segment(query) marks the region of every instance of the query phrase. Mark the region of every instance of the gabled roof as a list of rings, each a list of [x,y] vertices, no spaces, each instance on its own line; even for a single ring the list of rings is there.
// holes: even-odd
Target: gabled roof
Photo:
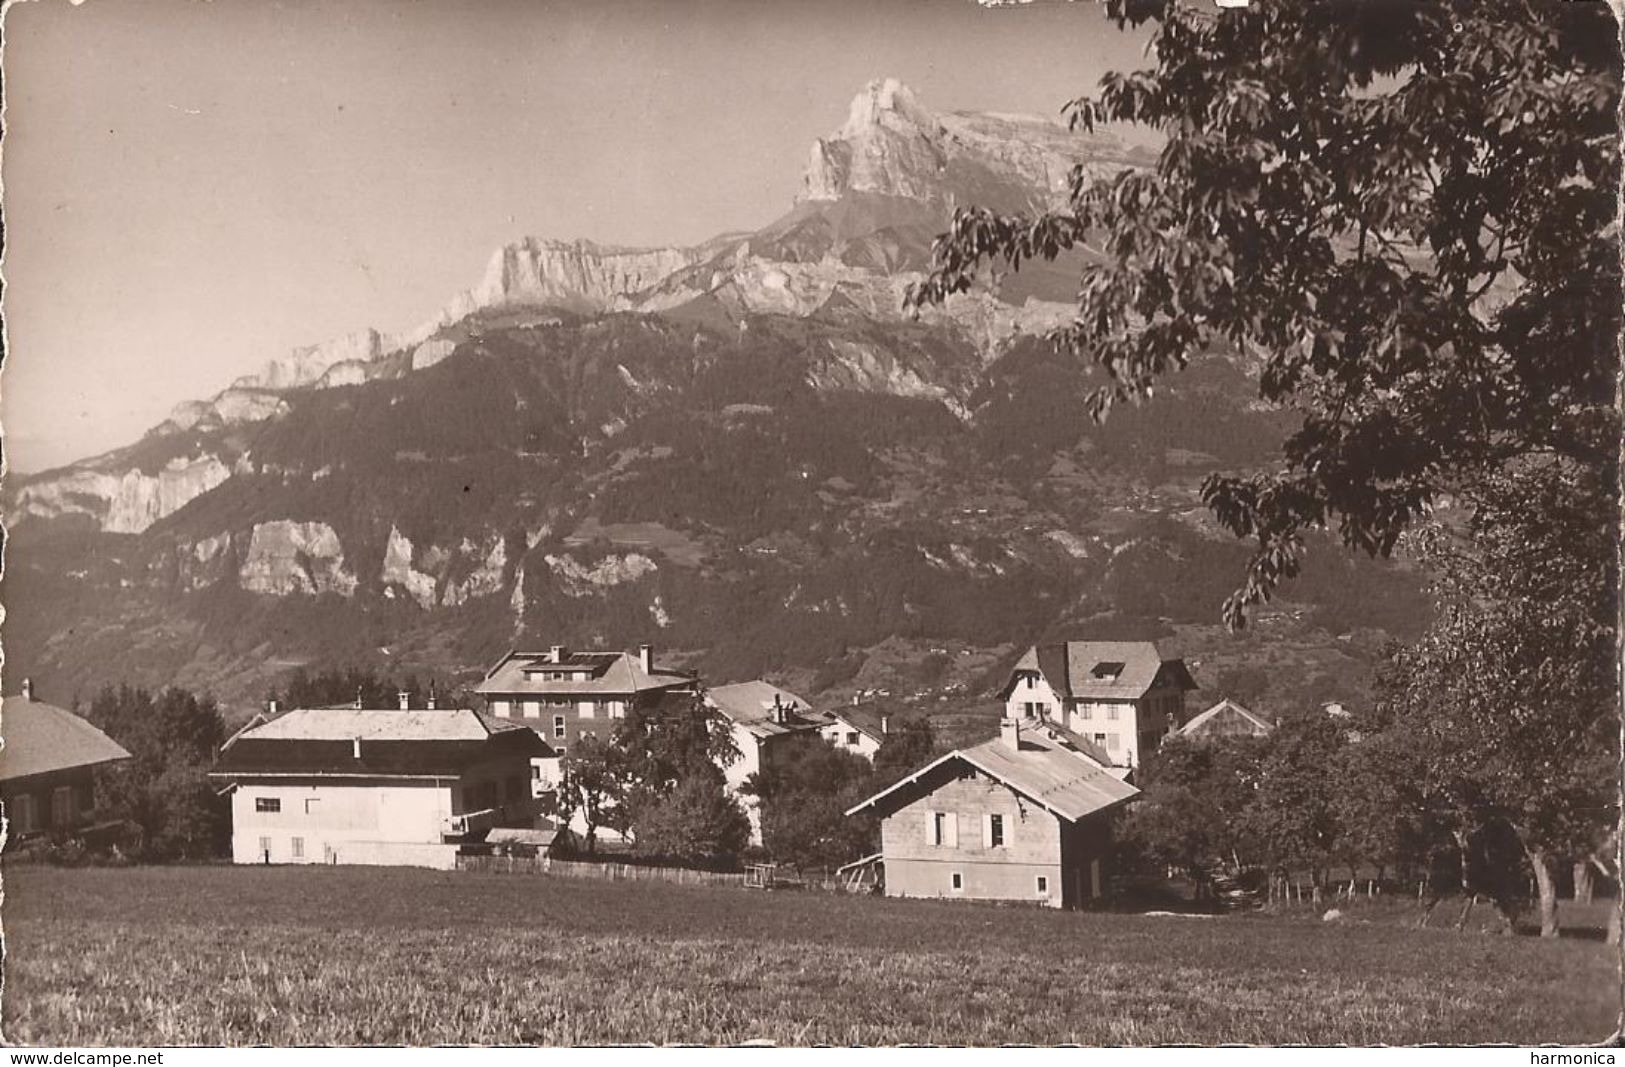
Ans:
[[[1072,641],[1030,648],[1017,663],[1003,694],[1006,698],[1021,672],[1037,671],[1059,696],[1066,699],[1101,700],[1136,700],[1158,684],[1175,686],[1186,691],[1198,688],[1181,659],[1164,658],[1153,642]]]
[[[239,733],[224,745],[212,774],[217,777],[288,776],[363,776],[457,777],[473,765],[503,754],[534,758],[554,755],[552,747],[529,727],[468,709],[398,710],[342,708],[297,709]]]
[[[1273,731],[1274,725],[1237,702],[1226,698],[1195,716],[1178,731],[1185,736],[1198,736],[1210,734],[1239,733],[1266,734]],[[1242,729],[1236,730],[1233,725],[1239,725]]]
[[[554,662],[551,652],[526,652],[512,651],[490,669],[475,691],[483,695],[500,696],[509,694],[570,696],[575,695],[628,696],[643,692],[692,685],[696,679],[691,674],[655,665],[653,672],[644,672],[639,656],[625,652],[566,652],[560,661]],[[548,680],[545,674],[560,671],[590,674],[586,679]]]
[[[951,752],[897,783],[846,811],[849,816],[872,806],[884,813],[906,804],[906,788],[920,783],[941,767],[954,761],[965,764],[999,781],[1063,819],[1074,821],[1132,800],[1140,791],[1056,742],[1023,731],[1019,749],[1013,749],[1001,736],[965,750]]]
[[[856,730],[878,743],[884,743],[887,736],[887,723],[883,721],[891,717],[891,713],[877,706],[860,704],[843,707],[826,712],[829,721],[843,723],[850,728]]]
[[[827,719],[811,712],[809,704],[802,698],[763,680],[755,680],[714,687],[706,691],[707,701],[731,721],[759,737],[773,736],[810,730],[822,726]],[[773,722],[775,702],[789,712],[786,722]]]
[[[111,763],[131,758],[130,753],[100,730],[76,714],[57,706],[19,696],[6,698],[0,706],[0,737],[5,742],[0,750],[0,781]]]
[[[1110,753],[1102,746],[1086,736],[1049,720],[1044,720],[1042,724],[1032,728],[1041,732],[1063,747],[1068,747],[1100,766],[1100,768],[1109,772],[1114,768],[1114,760]]]

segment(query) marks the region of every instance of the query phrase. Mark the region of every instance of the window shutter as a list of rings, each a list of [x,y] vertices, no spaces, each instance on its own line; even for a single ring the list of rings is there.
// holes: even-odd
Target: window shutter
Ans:
[[[936,845],[934,832],[935,820],[935,812],[927,808],[924,812],[924,822],[925,840],[928,845]]]
[[[958,817],[957,813],[949,813],[945,818],[947,832],[946,835],[947,838],[946,843],[948,847],[954,848],[958,848]]]
[[[992,818],[991,814],[983,814],[982,818],[983,830],[983,847],[992,848]]]

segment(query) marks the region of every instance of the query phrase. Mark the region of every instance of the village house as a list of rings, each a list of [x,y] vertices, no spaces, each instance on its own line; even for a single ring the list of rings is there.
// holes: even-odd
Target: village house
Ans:
[[[722,768],[727,786],[740,800],[751,823],[751,844],[761,844],[761,824],[758,798],[739,792],[750,777],[773,766],[775,752],[796,736],[816,736],[827,721],[827,716],[812,712],[808,702],[797,695],[761,680],[719,686],[706,691],[705,702],[728,720],[732,739],[740,755]]]
[[[130,759],[132,755],[94,726],[68,710],[35,699],[32,680],[23,679],[21,697],[6,698],[0,711],[0,800],[8,823],[8,846],[46,835],[87,835],[109,827],[98,825],[94,803],[94,777],[96,770]]]
[[[653,645],[643,644],[636,655],[617,651],[576,651],[557,645],[545,652],[509,652],[489,670],[475,691],[486,700],[490,713],[499,719],[520,722],[541,734],[561,757],[583,737],[608,738],[618,720],[625,718],[630,708],[697,694],[699,684],[692,674],[655,665]]]
[[[831,745],[872,761],[888,734],[890,722],[889,715],[871,706],[856,705],[825,712],[825,721],[820,728],[820,734]]]
[[[236,863],[328,863],[423,866],[452,869],[458,849],[482,843],[493,828],[532,829],[544,826],[533,781],[553,752],[534,730],[470,709],[405,709],[399,709],[327,708],[296,709],[249,725],[227,741],[210,776],[224,782],[232,797],[232,857]]]
[[[1115,766],[1133,768],[1184,720],[1185,693],[1198,688],[1181,659],[1164,658],[1152,642],[1073,641],[1033,647],[1019,660],[999,697],[1006,702],[1006,716],[1023,722],[1054,721],[1106,750]]]
[[[1139,794],[1135,787],[1018,719],[1005,719],[999,737],[971,748],[953,751],[847,811],[848,817],[869,810],[880,817],[885,894],[897,897],[931,897],[1032,902],[1051,907],[1084,908],[1105,897],[1110,857],[1112,812]]]
[[[1273,724],[1236,701],[1226,698],[1194,716],[1177,731],[1180,735],[1199,740],[1216,739],[1242,736],[1257,737],[1268,736],[1274,729]]]

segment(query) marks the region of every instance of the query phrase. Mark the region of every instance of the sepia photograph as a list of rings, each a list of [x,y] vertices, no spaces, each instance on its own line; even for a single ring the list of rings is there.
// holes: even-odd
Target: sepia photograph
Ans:
[[[1621,1028],[1621,0],[20,0],[4,5],[0,770],[0,1043],[22,1049],[438,1048],[443,1059],[517,1046],[1060,1047],[1356,1046],[1614,1047]],[[1516,1062],[1613,1063],[1613,1052],[1546,1052]]]

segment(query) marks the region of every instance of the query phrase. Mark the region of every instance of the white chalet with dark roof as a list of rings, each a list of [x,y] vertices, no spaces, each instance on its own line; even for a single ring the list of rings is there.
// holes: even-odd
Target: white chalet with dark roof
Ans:
[[[1152,642],[1074,641],[1033,647],[1019,660],[1001,694],[1008,718],[1024,722],[1046,721],[1059,724],[1104,750],[1116,767],[1136,767],[1168,731],[1178,727],[1184,718],[1185,693],[1198,688],[1181,659],[1164,657]]]

